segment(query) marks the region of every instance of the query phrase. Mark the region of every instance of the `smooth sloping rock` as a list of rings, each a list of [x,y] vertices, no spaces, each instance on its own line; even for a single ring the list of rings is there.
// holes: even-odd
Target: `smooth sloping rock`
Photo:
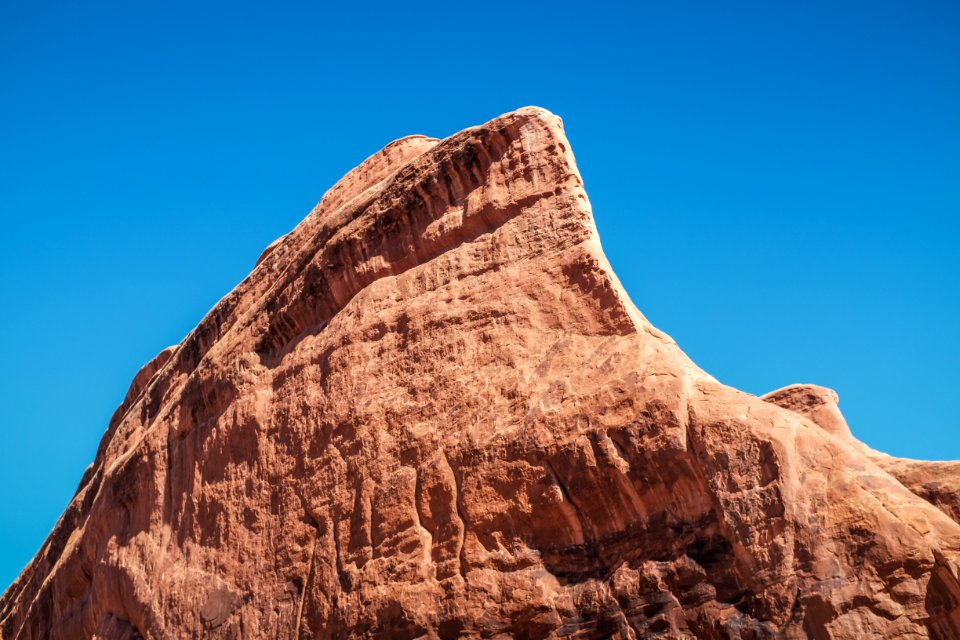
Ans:
[[[91,470],[42,550],[0,600],[2,638],[459,638],[770,638],[957,637],[960,632],[960,525],[893,477],[834,422],[819,427],[793,398],[788,409],[722,385],[694,365],[670,338],[650,325],[628,299],[602,253],[588,202],[559,118],[528,107],[440,141],[416,136],[391,144],[342,179],[300,225],[271,248],[248,277],[213,309],[111,422]],[[812,417],[833,416],[827,402],[816,401]]]
[[[897,458],[875,450],[854,438],[839,408],[839,396],[834,390],[814,385],[793,385],[762,396],[766,401],[791,410],[810,419],[819,426],[840,437],[901,482],[906,488],[939,508],[955,521],[960,522],[960,461],[926,461]]]

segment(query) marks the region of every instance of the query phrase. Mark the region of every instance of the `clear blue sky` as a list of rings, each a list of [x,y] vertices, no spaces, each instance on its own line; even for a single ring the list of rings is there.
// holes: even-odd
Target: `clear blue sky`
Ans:
[[[536,104],[562,115],[592,201],[608,257],[639,308],[719,380],[757,394],[797,381],[835,387],[855,434],[876,447],[905,457],[960,458],[957,398],[960,324],[960,6],[955,2],[627,3],[612,9],[601,3],[392,3],[341,3],[333,10],[316,3],[74,3],[6,2],[0,5],[0,206],[3,228],[0,394],[0,590],[8,584],[37,549],[67,504],[134,372],[161,349],[180,340],[215,302],[247,274],[263,247],[295,225],[338,177],[392,139],[411,133],[445,136],[520,106]]]

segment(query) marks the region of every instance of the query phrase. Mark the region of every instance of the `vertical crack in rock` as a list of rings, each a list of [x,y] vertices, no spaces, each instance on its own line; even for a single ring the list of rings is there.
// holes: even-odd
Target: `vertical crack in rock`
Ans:
[[[579,536],[583,544],[590,545],[593,543],[594,534],[588,521],[586,520],[580,507],[574,499],[563,481],[557,473],[549,459],[543,462],[552,482],[557,486],[560,492],[563,506],[568,505],[573,514]]]
[[[320,534],[318,524],[311,519],[311,523],[314,528],[314,535],[309,555],[310,560],[304,582],[302,592],[299,599],[296,615],[296,625],[294,635],[295,640],[300,640],[302,636],[301,632],[304,610],[304,605],[309,595],[315,570],[317,548]]]
[[[466,555],[466,538],[468,530],[467,525],[467,521],[463,505],[463,493],[462,489],[463,483],[461,473],[458,469],[451,464],[445,450],[441,447],[441,456],[446,466],[450,469],[453,479],[455,514],[459,522],[459,536],[456,555],[458,563],[458,569],[460,577],[466,582],[469,567]]]

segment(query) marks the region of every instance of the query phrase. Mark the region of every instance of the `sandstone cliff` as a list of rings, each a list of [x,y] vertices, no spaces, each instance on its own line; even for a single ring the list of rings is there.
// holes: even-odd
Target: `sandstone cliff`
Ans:
[[[417,136],[395,141],[344,177],[298,227],[269,247],[251,274],[181,342],[145,367],[111,421],[91,468],[43,548],[0,600],[0,635],[4,640],[175,638],[866,638],[960,638],[958,465],[896,460],[855,442],[836,406],[836,394],[817,387],[790,387],[761,399],[722,385],[694,365],[670,338],[650,325],[629,300],[603,256],[587,198],[559,118],[527,107],[441,141]]]

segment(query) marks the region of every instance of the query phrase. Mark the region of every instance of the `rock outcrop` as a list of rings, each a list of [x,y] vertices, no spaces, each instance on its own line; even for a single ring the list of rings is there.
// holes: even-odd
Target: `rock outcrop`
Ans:
[[[926,461],[897,458],[872,449],[854,438],[839,408],[839,396],[835,391],[815,385],[792,385],[763,396],[764,400],[796,412],[808,418],[822,428],[836,435],[897,479],[912,492],[938,507],[954,520],[960,523],[960,461]]]
[[[176,347],[147,368],[109,424],[94,463],[44,546],[0,600],[0,634],[4,640],[91,638],[867,638],[960,638],[959,536],[956,464],[900,461],[869,450],[852,439],[831,391],[797,386],[761,399],[722,385],[696,366],[633,306],[603,256],[587,198],[559,118],[527,107],[441,141],[417,136],[392,143],[344,177],[298,227],[272,245],[250,275]]]

